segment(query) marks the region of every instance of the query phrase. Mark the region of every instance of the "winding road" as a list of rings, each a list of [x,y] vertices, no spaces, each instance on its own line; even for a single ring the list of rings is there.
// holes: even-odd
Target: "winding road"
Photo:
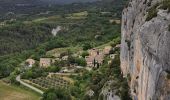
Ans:
[[[20,75],[19,74],[16,78],[16,82],[17,81],[21,84],[35,91],[36,92],[40,93],[41,94],[45,93],[41,90],[35,87],[33,87],[33,86],[28,84],[24,82],[20,79]]]

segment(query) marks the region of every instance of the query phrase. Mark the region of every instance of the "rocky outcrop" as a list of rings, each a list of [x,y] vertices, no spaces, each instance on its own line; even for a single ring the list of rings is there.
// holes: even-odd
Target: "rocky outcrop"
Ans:
[[[170,13],[166,10],[156,8],[154,8],[158,10],[157,15],[152,18],[148,21],[146,21],[146,19],[148,15],[148,10],[155,5],[162,1],[163,0],[131,0],[128,6],[124,9],[122,19],[122,26],[121,55],[121,68],[122,72],[125,77],[130,77],[128,81],[131,89],[131,94],[133,99],[136,100],[170,100],[170,80],[168,76],[169,76],[170,68]]]
[[[100,93],[99,97],[103,97],[102,98],[101,100],[121,100],[119,96],[117,95],[116,95],[118,91],[118,88],[117,90],[115,86],[114,88],[115,84],[117,84],[117,82],[113,80],[109,80],[111,81],[106,82],[102,89],[101,93]]]
[[[51,32],[53,36],[55,36],[59,33],[58,32],[62,30],[61,26],[57,26],[56,29],[52,29],[52,30]]]

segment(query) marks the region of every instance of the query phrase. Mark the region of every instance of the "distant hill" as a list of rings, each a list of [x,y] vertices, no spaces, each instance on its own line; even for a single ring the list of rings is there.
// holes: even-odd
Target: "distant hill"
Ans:
[[[30,13],[35,12],[38,10],[38,12],[41,10],[48,8],[50,7],[48,6],[55,5],[61,5],[75,3],[83,3],[88,2],[101,1],[99,0],[0,0],[0,18],[8,13],[11,12],[19,14],[26,14]]]
[[[12,5],[16,5],[20,4],[23,5],[21,4],[25,5],[23,4],[28,5],[43,4],[67,4],[79,2],[83,3],[84,2],[89,2],[100,1],[98,0],[0,0],[0,4],[1,6]]]
[[[89,2],[100,1],[98,0],[40,0],[43,2],[53,3],[60,4],[68,4],[77,2],[81,2],[81,3],[85,2]]]

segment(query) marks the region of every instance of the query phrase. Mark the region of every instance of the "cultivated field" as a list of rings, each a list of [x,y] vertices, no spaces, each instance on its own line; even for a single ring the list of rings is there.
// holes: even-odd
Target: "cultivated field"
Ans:
[[[9,84],[3,83],[1,80],[0,82],[0,100],[40,100],[40,95],[37,94],[31,91],[23,89],[23,88],[18,87],[11,85],[7,85]]]
[[[68,88],[70,85],[70,83],[73,83],[71,79],[66,77],[60,77],[56,75],[51,75],[51,77],[42,77],[35,79],[33,79],[29,81],[24,81],[36,87],[40,88],[44,90],[51,88],[56,88],[61,87]]]

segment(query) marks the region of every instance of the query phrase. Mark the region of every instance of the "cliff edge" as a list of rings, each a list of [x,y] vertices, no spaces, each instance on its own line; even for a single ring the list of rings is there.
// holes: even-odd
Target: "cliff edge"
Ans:
[[[121,69],[124,76],[125,77],[127,77],[131,90],[131,94],[133,99],[136,100],[170,100],[170,0],[131,0],[128,5],[123,11],[122,16],[122,26],[121,30],[122,34],[121,45]]]

